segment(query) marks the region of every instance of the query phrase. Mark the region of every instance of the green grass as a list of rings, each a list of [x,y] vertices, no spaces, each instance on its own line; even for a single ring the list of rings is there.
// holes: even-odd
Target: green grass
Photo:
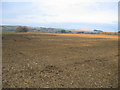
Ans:
[[[2,34],[14,34],[16,32],[14,31],[2,31]],[[1,33],[1,32],[0,31],[0,33]]]

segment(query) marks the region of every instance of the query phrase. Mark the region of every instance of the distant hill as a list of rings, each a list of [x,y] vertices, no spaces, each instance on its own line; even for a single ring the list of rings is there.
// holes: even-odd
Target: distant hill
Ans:
[[[29,32],[43,32],[56,33],[76,33],[81,34],[79,33],[84,34],[96,34],[101,32],[103,31],[97,30],[96,31],[94,30],[95,31],[89,30],[76,30],[68,29],[54,28],[40,27],[28,27],[27,25],[28,31]],[[1,28],[2,26],[2,31],[16,31],[16,28],[19,27],[18,25],[14,26],[7,25],[4,25],[0,26]]]
[[[0,26],[1,27],[2,27],[2,30],[5,31],[15,31],[18,26],[12,26],[4,25],[2,26]]]

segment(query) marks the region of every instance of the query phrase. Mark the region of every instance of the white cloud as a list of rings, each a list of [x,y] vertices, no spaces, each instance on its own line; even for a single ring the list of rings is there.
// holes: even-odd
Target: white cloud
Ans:
[[[112,23],[116,21],[117,21],[117,15],[116,15],[112,12],[109,11],[111,10],[105,11],[96,11],[92,10],[92,11],[88,9],[92,6],[95,6],[97,0],[84,0],[84,2],[81,2],[81,0],[51,0],[49,1],[51,2],[47,2],[50,0],[42,0],[42,1],[39,2],[44,6],[43,10],[48,16],[45,17],[47,22],[57,22],[55,23],[60,22],[82,22],[97,23]],[[34,1],[33,6],[37,7],[35,8],[40,8],[40,7],[39,3],[35,2]],[[108,0],[106,0],[107,3]],[[54,16],[49,16],[52,15]]]
[[[94,23],[105,23],[112,24],[113,22],[117,22],[117,14],[113,13],[114,12],[110,10],[104,11],[100,11],[90,10],[90,7],[94,7],[97,1],[98,2],[118,2],[118,0],[106,0],[102,1],[96,0],[38,0],[9,0],[9,3],[10,1],[15,2],[26,2],[24,1],[32,2],[31,7],[33,11],[35,10],[36,12],[29,15],[25,15],[19,16],[15,19],[6,19],[2,21],[4,22],[8,22],[8,21],[20,23],[20,22],[23,23],[54,23],[71,22],[77,22]],[[3,2],[7,2],[8,0],[3,0]],[[46,15],[42,15],[43,12]],[[100,8],[99,6],[98,8]]]
[[[3,2],[38,2],[41,1],[39,2],[44,1],[52,1],[50,0],[0,0]],[[118,2],[120,0],[78,0],[76,1],[83,2]],[[54,0],[58,2],[59,0]],[[68,0],[71,1],[75,1],[73,0]],[[65,0],[64,1],[65,2],[67,0]],[[61,1],[62,1],[64,0],[62,0],[59,1]]]
[[[45,23],[45,18],[41,16],[37,15],[25,15],[21,17],[19,16],[14,19],[15,18],[7,18],[2,20],[4,24],[4,22],[10,23],[23,24],[36,23]]]
[[[75,16],[71,15],[68,16],[64,15],[53,17],[47,17],[47,22],[77,22],[80,23],[78,22],[82,23],[80,22],[87,23],[104,23],[108,24],[106,23],[110,24],[115,23],[113,22],[117,21],[117,17],[114,17],[114,15],[109,15],[111,14],[103,12],[101,13],[95,13],[91,14],[85,13],[87,14],[83,14],[79,15],[81,14]]]

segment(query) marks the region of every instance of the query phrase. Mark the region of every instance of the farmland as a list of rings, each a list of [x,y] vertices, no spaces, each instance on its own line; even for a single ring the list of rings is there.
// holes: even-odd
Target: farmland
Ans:
[[[14,34],[16,32],[12,31],[3,31],[0,33],[5,34]]]
[[[118,36],[116,35],[88,34],[67,34],[45,33],[33,33],[27,32],[29,33],[23,33],[3,34],[2,39],[3,50],[2,51],[3,56],[2,57],[2,67],[3,65],[2,72],[2,82],[3,88],[16,88],[14,87],[21,88],[27,88],[25,87],[34,88],[87,88],[113,88],[118,87]]]

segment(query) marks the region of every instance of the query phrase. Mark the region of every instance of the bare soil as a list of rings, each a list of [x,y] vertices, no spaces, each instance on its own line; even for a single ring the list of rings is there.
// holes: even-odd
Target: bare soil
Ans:
[[[13,87],[20,88],[27,88],[25,87],[34,88],[114,88],[118,87],[118,41],[114,39],[102,38],[90,38],[67,36],[47,34],[6,34],[2,36],[2,67],[2,84],[3,88],[15,88]]]

